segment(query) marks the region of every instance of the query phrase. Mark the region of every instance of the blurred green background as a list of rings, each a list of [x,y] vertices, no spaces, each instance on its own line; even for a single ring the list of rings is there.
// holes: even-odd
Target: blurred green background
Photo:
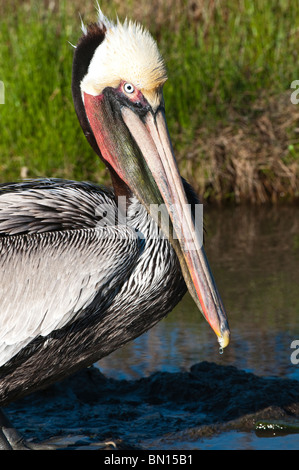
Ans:
[[[225,201],[258,203],[297,200],[299,195],[299,104],[293,104],[291,83],[299,78],[299,2],[288,0],[267,1],[263,0],[152,0],[103,1],[99,2],[104,13],[112,19],[128,17],[141,22],[155,37],[167,64],[169,78],[164,88],[168,124],[181,171],[206,201]],[[73,48],[81,34],[80,13],[85,23],[96,21],[95,1],[69,0],[16,0],[8,1],[0,0],[0,78],[5,88],[5,104],[0,104],[0,181],[15,181],[21,178],[58,177],[109,183],[109,176],[104,166],[88,145],[78,123],[71,98],[71,75]]]

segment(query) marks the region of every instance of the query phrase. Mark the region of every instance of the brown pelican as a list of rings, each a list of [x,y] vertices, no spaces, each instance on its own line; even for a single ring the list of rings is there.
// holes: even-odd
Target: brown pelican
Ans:
[[[83,34],[74,51],[72,89],[75,108],[86,138],[110,170],[114,191],[91,184],[50,179],[0,185],[1,274],[0,286],[0,406],[63,378],[81,368],[88,366],[146,331],[174,308],[188,288],[200,310],[215,332],[222,348],[229,343],[229,330],[225,312],[210,270],[195,222],[195,211],[198,201],[192,189],[179,175],[165,121],[162,89],[167,77],[165,65],[152,36],[139,25],[129,21],[112,23],[100,11],[97,23],[82,27]],[[6,416],[0,415],[0,448],[35,447],[23,441]],[[188,211],[188,203],[192,205],[192,211]],[[155,212],[152,207],[163,208]]]

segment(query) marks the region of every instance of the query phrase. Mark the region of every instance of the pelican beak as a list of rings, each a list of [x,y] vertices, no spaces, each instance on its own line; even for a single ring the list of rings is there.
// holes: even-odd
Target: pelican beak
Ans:
[[[150,107],[142,112],[122,103],[118,104],[110,90],[96,97],[84,93],[84,103],[87,116],[103,158],[108,162],[144,205],[169,239],[179,259],[183,275],[189,291],[195,302],[218,337],[219,344],[223,348],[228,345],[230,333],[226,313],[211,272],[202,242],[201,220],[196,221],[191,212],[177,166],[167,128],[164,111],[159,108],[155,114]],[[160,216],[153,210],[157,205],[166,207],[166,211],[160,211]]]

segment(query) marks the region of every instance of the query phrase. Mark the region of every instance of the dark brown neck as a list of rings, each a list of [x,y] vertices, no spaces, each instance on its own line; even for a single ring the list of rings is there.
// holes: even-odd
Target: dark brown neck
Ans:
[[[93,149],[101,157],[101,153],[98,147],[97,143],[90,126],[85,110],[84,104],[82,100],[80,84],[87,72],[90,63],[97,47],[101,44],[105,37],[106,29],[96,24],[89,25],[87,34],[83,34],[76,47],[74,53],[72,73],[72,95],[75,108],[79,121],[85,136]]]
[[[113,168],[109,165],[108,165],[114,190],[116,202],[120,207],[123,213],[126,213],[128,206],[130,198],[133,194],[131,190],[127,184],[122,180]]]

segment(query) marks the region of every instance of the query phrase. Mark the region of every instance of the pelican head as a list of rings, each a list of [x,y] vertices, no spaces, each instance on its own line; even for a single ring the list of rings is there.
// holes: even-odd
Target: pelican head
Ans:
[[[225,347],[229,341],[229,328],[224,308],[209,267],[202,243],[202,237],[188,208],[188,203],[173,151],[166,123],[163,95],[163,86],[167,78],[165,63],[152,36],[138,24],[129,21],[112,23],[99,11],[98,22],[86,27],[82,26],[83,34],[74,52],[72,92],[76,111],[85,135],[94,149],[104,161],[114,175],[130,189],[156,220],[172,245],[179,259],[183,275],[190,293],[217,336],[221,347]],[[152,205],[166,206],[167,216],[152,215]]]
[[[100,95],[106,87],[120,88],[122,93],[135,103],[143,96],[155,112],[162,100],[162,88],[167,78],[166,68],[162,57],[159,52],[157,45],[150,34],[139,25],[130,21],[125,21],[124,25],[118,22],[116,26],[111,25],[106,31],[105,35],[105,39],[97,48],[91,61],[86,75],[81,82],[81,88],[82,92],[94,96]]]

